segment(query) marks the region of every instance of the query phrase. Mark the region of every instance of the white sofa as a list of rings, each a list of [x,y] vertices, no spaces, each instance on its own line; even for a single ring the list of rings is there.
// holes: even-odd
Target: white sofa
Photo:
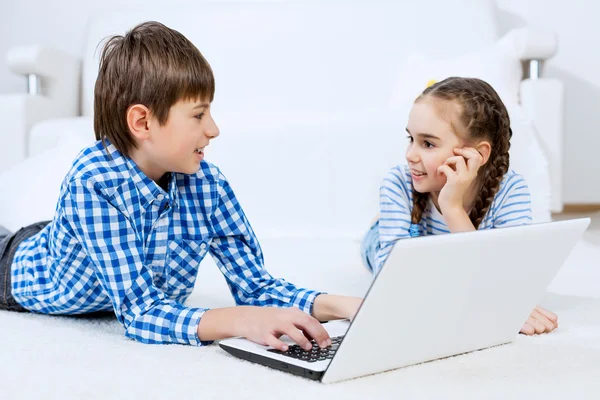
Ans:
[[[376,212],[378,186],[386,170],[404,160],[404,127],[410,104],[430,79],[441,79],[450,74],[478,76],[493,84],[506,102],[513,119],[513,168],[525,175],[532,187],[535,221],[545,221],[560,208],[560,180],[550,182],[550,177],[560,177],[553,168],[561,168],[551,142],[560,132],[560,112],[546,113],[561,102],[559,83],[546,79],[521,81],[521,59],[552,57],[557,47],[554,35],[528,29],[516,31],[499,40],[497,33],[496,8],[493,1],[463,0],[452,2],[429,0],[416,3],[360,2],[351,4],[279,3],[240,4],[208,3],[180,10],[166,9],[122,10],[94,17],[90,22],[81,67],[82,79],[58,61],[62,58],[45,56],[51,50],[12,50],[10,62],[22,74],[46,71],[41,81],[73,78],[64,85],[81,87],[81,100],[68,91],[50,91],[39,96],[0,97],[0,115],[8,128],[0,128],[0,171],[16,160],[34,156],[56,146],[58,142],[92,141],[93,88],[97,72],[98,44],[109,35],[122,34],[140,21],[155,19],[181,31],[196,44],[214,68],[217,89],[213,107],[222,135],[208,150],[207,159],[219,165],[231,181],[257,231],[264,236],[293,236],[320,235],[358,238]],[[13,228],[38,217],[51,218],[58,187],[43,198],[36,199],[40,214],[27,209],[22,218],[6,207],[0,210],[0,222]],[[40,114],[29,100],[69,104],[30,128]],[[42,179],[45,184],[58,184],[70,161],[61,159],[55,162],[63,169],[19,181]],[[81,117],[64,116],[81,107]],[[545,127],[545,131],[535,131],[537,125]]]

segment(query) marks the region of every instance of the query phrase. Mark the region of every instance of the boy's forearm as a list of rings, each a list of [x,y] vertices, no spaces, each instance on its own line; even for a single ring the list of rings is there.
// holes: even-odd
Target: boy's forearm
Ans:
[[[236,336],[242,336],[241,329],[244,323],[244,315],[247,307],[243,306],[220,308],[207,310],[203,315],[197,328],[198,338],[203,341],[214,341]]]
[[[237,306],[235,307],[212,309],[206,311],[203,315],[197,329],[198,338],[203,341],[213,341],[238,336],[243,336],[243,327],[249,325],[246,317],[249,306]],[[347,318],[344,314],[344,310],[342,304],[344,297],[331,295],[321,294],[315,298],[313,309],[313,317],[320,321],[324,321]]]
[[[317,320],[322,321],[350,318],[352,316],[348,315],[348,311],[344,305],[348,302],[350,298],[343,296],[324,294],[320,294],[315,299],[312,314]]]
[[[200,320],[197,330],[198,338],[202,341],[213,341],[238,336],[245,336],[247,332],[247,327],[251,325],[253,317],[251,310],[257,308],[252,306],[237,306],[226,308],[210,309],[205,312]],[[338,319],[353,318],[356,311],[362,299],[351,297],[324,294],[320,294],[315,299],[313,306],[312,316],[320,321],[326,321]]]

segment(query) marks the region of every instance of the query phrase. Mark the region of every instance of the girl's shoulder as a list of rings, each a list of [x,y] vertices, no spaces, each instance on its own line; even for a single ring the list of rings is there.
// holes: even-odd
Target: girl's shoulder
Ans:
[[[518,209],[525,208],[530,206],[530,194],[528,186],[524,177],[512,170],[509,170],[505,175],[495,196],[490,209],[490,214],[495,214],[504,212],[508,209],[513,209],[516,205]]]
[[[410,192],[412,187],[412,177],[409,170],[407,165],[400,164],[390,169],[383,179],[381,186],[383,187],[396,186],[400,185],[405,189]]]
[[[516,191],[529,193],[529,189],[526,181],[524,177],[513,170],[509,170],[504,176],[502,180],[498,191],[496,195],[496,200],[500,199],[510,192],[514,192]]]
[[[381,190],[388,190],[393,192],[408,199],[412,199],[412,178],[408,166],[403,164],[399,164],[390,169],[384,178],[381,184]]]

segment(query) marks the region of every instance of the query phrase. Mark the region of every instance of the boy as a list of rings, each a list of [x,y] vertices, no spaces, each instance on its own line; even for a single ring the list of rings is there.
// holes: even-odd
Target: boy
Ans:
[[[278,338],[285,333],[307,350],[312,346],[306,336],[313,338],[324,348],[332,343],[318,320],[353,317],[362,299],[324,294],[297,288],[286,281],[272,278],[264,268],[260,246],[229,184],[219,169],[203,160],[205,147],[220,134],[210,112],[215,86],[211,68],[195,46],[181,34],[157,22],[147,22],[137,26],[124,36],[115,36],[108,40],[103,50],[94,95],[94,126],[97,142],[80,153],[63,182],[54,221],[28,226],[13,236],[5,232],[0,239],[0,308],[52,314],[74,314],[113,310],[128,337],[146,343],[178,343],[199,345],[230,336],[239,336],[283,350],[288,347]],[[189,308],[182,304],[192,292],[200,262],[209,250],[224,275],[237,304],[246,306],[218,309]]]

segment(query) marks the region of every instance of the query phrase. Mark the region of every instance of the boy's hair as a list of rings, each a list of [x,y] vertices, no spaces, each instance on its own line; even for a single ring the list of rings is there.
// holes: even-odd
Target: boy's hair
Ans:
[[[134,104],[146,105],[161,126],[167,122],[170,108],[180,100],[200,99],[212,101],[214,97],[215,85],[212,69],[198,49],[182,34],[158,22],[150,21],[138,25],[122,36],[118,35],[108,38],[101,54],[99,72],[94,91],[94,127],[96,140],[108,139],[124,156],[129,156],[129,151],[137,146],[129,130],[126,118],[127,109]]]
[[[456,102],[460,108],[458,121],[452,122],[456,132],[456,122],[460,125],[461,130],[466,132],[466,139],[473,142],[483,140],[489,141],[491,145],[491,152],[488,162],[479,169],[477,180],[481,186],[469,216],[476,230],[489,209],[500,186],[501,182],[509,167],[509,152],[512,133],[510,126],[510,119],[506,108],[496,91],[485,81],[473,78],[450,77],[425,89],[415,102],[431,97],[441,100]],[[413,190],[413,198],[412,223],[419,223],[426,206],[427,193],[419,193]]]

